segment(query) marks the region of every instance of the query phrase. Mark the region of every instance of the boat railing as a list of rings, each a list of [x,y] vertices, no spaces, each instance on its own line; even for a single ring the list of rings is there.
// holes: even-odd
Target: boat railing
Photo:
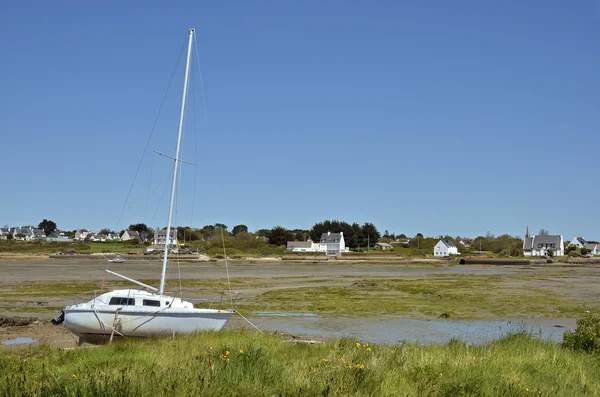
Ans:
[[[233,307],[237,301],[241,293],[233,291],[209,291],[205,290],[201,292],[207,292],[218,293],[218,296],[214,296],[210,298],[185,298],[186,300],[199,303],[204,302],[209,302],[209,309],[213,307],[217,303],[219,308],[223,307],[227,302],[231,302],[231,306]]]

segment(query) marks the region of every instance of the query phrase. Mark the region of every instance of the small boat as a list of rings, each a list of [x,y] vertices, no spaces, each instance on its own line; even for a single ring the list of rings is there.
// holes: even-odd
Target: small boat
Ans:
[[[122,257],[118,256],[119,257],[112,258],[107,261],[110,263],[124,263],[125,261]]]
[[[79,343],[101,341],[116,335],[128,337],[145,337],[191,333],[203,330],[221,330],[236,310],[230,309],[195,308],[192,303],[176,297],[164,295],[164,291],[170,241],[166,238],[159,289],[109,270],[107,272],[140,286],[140,289],[124,289],[107,292],[85,303],[78,303],[64,308],[61,315],[51,322],[56,325],[62,324],[79,338]],[[187,92],[194,29],[190,29],[183,92],[175,157],[166,156],[174,160],[171,194],[166,235],[169,236],[172,226],[173,207],[179,163],[184,161],[179,158]],[[108,261],[115,263],[124,262],[122,258],[117,257]]]

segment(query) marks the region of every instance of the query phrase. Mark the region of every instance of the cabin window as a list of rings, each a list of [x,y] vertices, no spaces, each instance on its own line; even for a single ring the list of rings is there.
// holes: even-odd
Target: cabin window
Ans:
[[[129,305],[134,306],[135,304],[135,299],[131,298],[119,297],[112,297],[110,300],[109,305],[123,305],[127,306]]]
[[[143,305],[146,306],[153,306],[160,307],[160,301],[156,300],[150,300],[144,299],[143,301]]]

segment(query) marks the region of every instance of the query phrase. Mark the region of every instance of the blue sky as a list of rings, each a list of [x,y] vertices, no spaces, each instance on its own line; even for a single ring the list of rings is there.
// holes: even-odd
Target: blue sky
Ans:
[[[166,225],[167,192],[162,194],[172,164],[150,151],[174,153],[183,72],[181,59],[127,205],[125,199],[190,27],[196,27],[207,111],[203,113],[197,69],[187,114],[183,158],[198,162],[198,167],[184,166],[177,215],[178,224],[201,226],[208,223],[247,224],[251,230],[281,225],[290,228],[307,228],[325,219],[375,223],[380,230],[409,234],[478,236],[486,233],[523,235],[525,228],[600,239],[598,204],[600,193],[598,152],[600,145],[600,0],[562,1],[422,1],[311,1],[45,2],[5,2],[0,17],[0,150],[5,170],[0,175],[0,223],[12,225],[36,224],[47,217],[63,228],[121,229],[131,223],[144,222],[154,227]]]

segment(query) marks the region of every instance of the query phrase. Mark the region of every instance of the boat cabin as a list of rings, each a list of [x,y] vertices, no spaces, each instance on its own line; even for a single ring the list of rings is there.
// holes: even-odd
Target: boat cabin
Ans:
[[[144,290],[126,289],[128,290],[115,290],[101,295],[90,302],[89,304],[115,306],[139,306],[163,308],[169,307],[174,308],[193,308],[193,304],[189,302],[183,301],[179,298],[154,294]]]

